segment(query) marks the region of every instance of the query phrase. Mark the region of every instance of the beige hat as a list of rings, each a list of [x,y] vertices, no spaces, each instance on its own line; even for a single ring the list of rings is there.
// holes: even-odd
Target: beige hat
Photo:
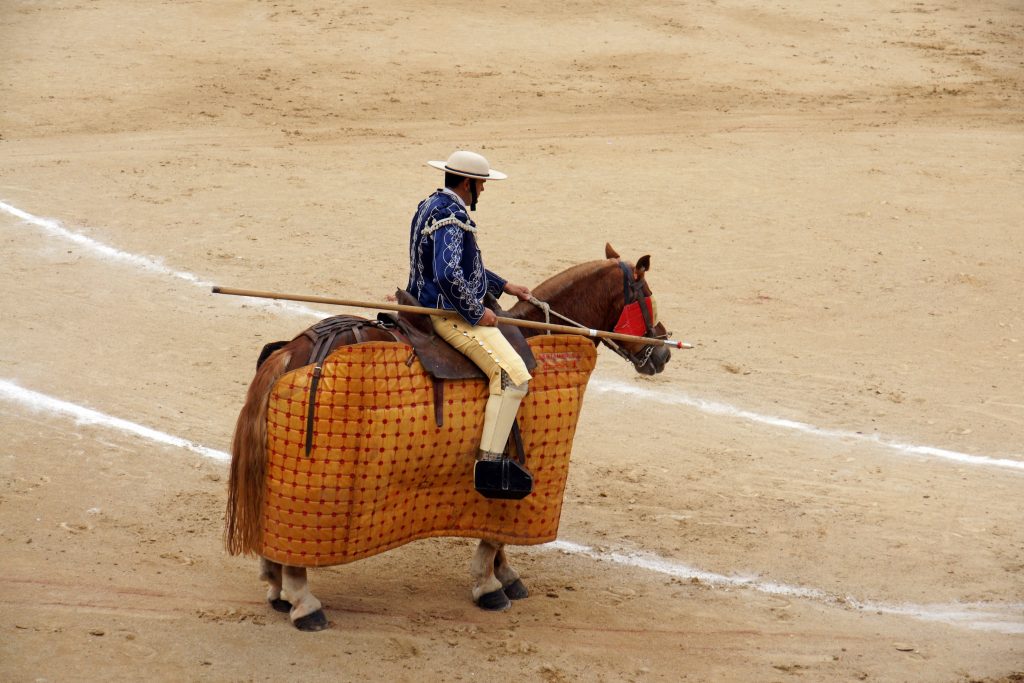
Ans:
[[[507,175],[499,171],[490,168],[487,159],[481,155],[473,152],[460,150],[452,153],[446,161],[427,161],[428,165],[438,169],[464,177],[497,180],[507,179]]]

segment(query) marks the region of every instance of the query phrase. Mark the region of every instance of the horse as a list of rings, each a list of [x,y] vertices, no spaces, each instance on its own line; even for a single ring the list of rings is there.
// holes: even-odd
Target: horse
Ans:
[[[233,435],[225,527],[225,541],[229,554],[258,554],[267,474],[267,422],[269,398],[276,381],[286,373],[307,364],[313,343],[301,334],[263,359],[250,386]],[[650,255],[645,255],[630,267],[609,244],[605,244],[605,259],[578,264],[544,281],[532,293],[555,312],[587,329],[613,330],[629,303],[652,296],[645,277],[650,268]],[[274,610],[287,613],[294,627],[304,631],[319,631],[329,626],[320,601],[309,591],[306,567],[285,565],[260,556],[260,578],[268,584],[267,601]],[[473,600],[481,609],[506,610],[513,600],[525,599],[530,593],[505,553],[504,543],[481,538],[472,560]],[[665,346],[626,342],[610,347],[631,363],[639,374],[653,375],[662,371],[672,355]],[[333,340],[331,349],[363,342],[396,340],[389,331],[368,325],[357,334],[343,333]],[[521,301],[503,315],[514,319],[542,321],[546,313],[531,302]],[[646,328],[643,336],[666,339],[669,334],[650,308],[645,309],[641,328]],[[524,337],[542,333],[538,330],[523,328]]]

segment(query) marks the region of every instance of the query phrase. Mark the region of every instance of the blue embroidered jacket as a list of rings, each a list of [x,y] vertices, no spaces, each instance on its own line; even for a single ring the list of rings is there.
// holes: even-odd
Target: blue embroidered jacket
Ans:
[[[488,292],[497,297],[502,293],[506,281],[494,273],[484,268],[481,254],[475,238],[477,228],[461,201],[451,194],[439,189],[420,203],[411,223],[410,234],[410,275],[407,289],[423,306],[458,311],[465,320],[475,326],[484,314],[483,297]]]

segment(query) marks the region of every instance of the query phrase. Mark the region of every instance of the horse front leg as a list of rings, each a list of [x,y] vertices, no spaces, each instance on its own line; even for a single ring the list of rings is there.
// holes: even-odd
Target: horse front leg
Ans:
[[[303,631],[319,631],[328,628],[328,622],[322,608],[322,604],[309,590],[307,582],[307,570],[303,567],[296,567],[285,565],[280,565],[282,569],[282,586],[283,594],[288,598],[286,604],[290,604],[289,618],[295,627]]]
[[[474,602],[483,609],[490,611],[500,611],[508,609],[511,605],[509,598],[504,592],[501,581],[495,575],[497,557],[502,545],[482,538],[479,543],[472,560],[471,569],[474,580],[473,595]]]
[[[529,591],[521,579],[518,573],[509,563],[505,552],[505,548],[504,544],[498,544],[494,562],[494,572],[496,577],[500,582],[504,593],[511,600],[518,600],[523,599],[529,596]]]

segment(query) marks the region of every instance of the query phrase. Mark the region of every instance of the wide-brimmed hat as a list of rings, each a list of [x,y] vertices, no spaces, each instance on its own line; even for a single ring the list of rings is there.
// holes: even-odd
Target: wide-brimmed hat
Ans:
[[[427,161],[429,166],[457,175],[471,178],[495,180],[507,179],[507,175],[490,167],[486,158],[475,152],[460,150],[452,153],[446,161]]]

